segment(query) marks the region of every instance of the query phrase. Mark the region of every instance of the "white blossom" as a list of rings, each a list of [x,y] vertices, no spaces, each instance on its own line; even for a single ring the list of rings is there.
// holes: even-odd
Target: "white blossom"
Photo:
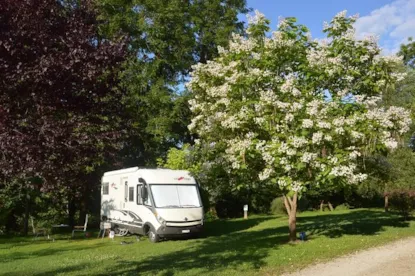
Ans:
[[[396,140],[392,138],[388,138],[384,140],[384,143],[387,148],[392,149],[396,149],[398,145],[398,144]]]
[[[265,168],[258,176],[261,181],[269,179],[272,174],[273,174],[274,170],[270,168]]]
[[[355,150],[353,151],[349,154],[349,158],[352,160],[354,160],[358,157],[361,156],[361,153],[358,151]]]
[[[317,124],[319,128],[325,129],[329,129],[331,128],[331,124],[327,122],[321,121],[322,122],[318,122],[318,124]]]
[[[302,155],[301,160],[301,162],[308,163],[309,163],[317,158],[317,154],[316,153],[312,153],[306,152]]]
[[[322,141],[323,137],[323,133],[321,132],[315,132],[317,133],[313,133],[312,138],[312,143],[315,144],[320,144]]]
[[[312,128],[314,123],[313,122],[312,120],[308,119],[304,119],[302,122],[302,127],[305,128]]]
[[[295,137],[290,137],[292,146],[296,148],[299,148],[303,147],[303,146],[308,144],[308,140],[303,137],[299,137],[293,136]]]

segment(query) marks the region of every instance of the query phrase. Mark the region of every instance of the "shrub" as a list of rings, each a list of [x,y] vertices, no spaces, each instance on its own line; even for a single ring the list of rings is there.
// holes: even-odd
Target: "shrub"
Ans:
[[[202,187],[199,187],[199,190],[202,202],[204,208],[204,212],[207,213],[211,208],[211,206],[209,198],[209,194],[207,190]]]
[[[391,193],[390,194],[390,205],[392,209],[394,209],[399,212],[400,215],[406,220],[410,218],[411,214],[411,213],[414,209],[415,205],[415,192],[411,191],[396,191]]]
[[[217,200],[215,205],[215,209],[218,217],[221,218],[231,218],[242,217],[243,215],[243,207],[246,203],[246,200],[243,198],[233,194],[229,193],[230,194],[225,194],[220,196]]]
[[[272,214],[279,215],[286,215],[287,213],[284,203],[284,201],[282,197],[277,197],[271,202],[270,211]]]
[[[342,203],[344,204],[337,205],[335,208],[335,210],[340,211],[345,210],[349,210],[350,208],[350,206],[346,203]]]
[[[298,200],[297,212],[298,211],[302,212],[304,211],[311,210],[312,208],[311,202],[307,197],[303,196]]]
[[[207,221],[212,221],[218,219],[218,217],[215,209],[213,208],[209,209],[206,213],[205,211],[204,220]]]

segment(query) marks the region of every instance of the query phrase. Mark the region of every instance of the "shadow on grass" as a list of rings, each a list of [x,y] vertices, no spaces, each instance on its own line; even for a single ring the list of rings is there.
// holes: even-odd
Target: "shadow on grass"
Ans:
[[[46,276],[55,275],[61,273],[67,273],[77,271],[81,271],[85,270],[85,265],[74,265],[72,266],[68,266],[63,268],[47,271],[30,274],[30,275],[39,276]],[[17,276],[26,275],[19,272],[10,272],[1,274],[3,276]],[[88,273],[86,272],[82,275],[88,275]]]
[[[396,227],[400,228],[405,227],[409,227],[409,222],[404,220],[398,215],[391,213],[386,213],[382,211],[366,210],[358,210],[343,214],[321,214],[313,216],[300,217],[297,219],[298,227],[298,231],[305,231],[309,237],[318,236],[325,236],[331,238],[338,238],[344,235],[374,235],[384,230],[384,227]]]
[[[177,272],[191,270],[196,275],[203,273],[220,273],[226,269],[231,268],[242,271],[248,269],[257,270],[266,265],[265,260],[270,250],[274,250],[287,242],[288,227],[284,226],[255,230],[250,228],[271,218],[262,217],[242,220],[214,221],[207,224],[206,229],[208,238],[200,240],[198,243],[187,249],[155,256],[140,261],[120,262],[109,270],[109,274],[135,275],[139,273],[145,275],[173,275]],[[358,210],[342,214],[317,215],[298,217],[298,231],[306,231],[314,236],[326,236],[332,238],[338,238],[344,235],[375,235],[382,231],[385,226],[398,227],[409,227],[408,223],[401,220],[398,216],[377,211],[363,210]]]
[[[33,250],[28,252],[16,252],[2,256],[0,260],[0,264],[14,261],[40,257],[61,255],[68,251],[80,251],[93,248],[97,248],[105,245],[97,243],[93,245],[81,246],[78,244],[71,244],[67,243],[69,244],[65,247],[60,246],[55,248],[51,247],[37,250]],[[53,246],[53,243],[50,244]]]
[[[248,219],[236,219],[232,220],[220,219],[208,222],[204,225],[204,235],[211,237],[214,236],[228,235],[237,232],[246,230],[255,226],[263,222],[271,220],[277,218],[273,216],[264,216],[262,217],[255,217]]]

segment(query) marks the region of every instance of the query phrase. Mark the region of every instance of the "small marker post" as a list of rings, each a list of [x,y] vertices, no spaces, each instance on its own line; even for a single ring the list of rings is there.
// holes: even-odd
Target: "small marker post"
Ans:
[[[248,205],[246,205],[248,204],[244,205],[243,209],[244,211],[244,219],[247,219],[248,217]]]

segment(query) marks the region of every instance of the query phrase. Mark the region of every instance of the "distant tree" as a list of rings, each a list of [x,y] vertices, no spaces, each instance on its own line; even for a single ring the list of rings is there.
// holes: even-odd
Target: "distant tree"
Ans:
[[[289,237],[291,241],[296,240],[296,217],[298,197],[317,185],[357,184],[368,176],[359,171],[358,160],[372,151],[394,149],[398,144],[396,137],[408,131],[410,120],[408,111],[399,107],[384,108],[379,104],[383,90],[403,77],[395,68],[402,62],[399,58],[380,56],[380,49],[373,39],[356,40],[353,27],[354,17],[346,17],[343,12],[335,16],[325,29],[328,39],[317,42],[310,40],[307,28],[296,24],[295,18],[288,18],[280,22],[278,30],[267,36],[269,21],[259,12],[251,19],[247,31],[248,37],[234,35],[227,48],[221,49],[219,56],[211,61],[196,66],[188,85],[193,94],[191,109],[194,115],[189,128],[198,134],[202,145],[211,145],[216,154],[212,162],[219,164],[232,175],[243,176],[253,183],[272,183],[276,190],[282,191],[289,216]],[[328,92],[331,96],[330,101],[326,97]]]
[[[414,122],[415,116],[415,71],[413,68],[413,60],[415,56],[414,47],[414,43],[410,38],[407,44],[402,44],[398,55],[403,56],[403,60],[406,66],[402,65],[396,69],[405,74],[404,79],[392,86],[390,86],[383,92],[381,104],[387,108],[391,106],[398,106],[403,107],[411,111],[412,124],[410,125],[410,129],[406,135],[399,137],[402,147],[399,151],[402,152],[406,146],[415,150],[414,138],[415,126]],[[380,153],[369,156],[366,160],[365,166],[368,173],[369,177],[364,186],[369,193],[376,192],[384,196],[384,203],[385,211],[389,210],[389,198],[392,191],[396,191],[396,183],[400,177],[396,172],[396,166],[400,166],[396,159],[396,155],[391,156],[386,152]]]
[[[398,53],[398,55],[402,56],[405,64],[406,65],[414,69],[415,67],[415,42],[412,37],[409,37],[407,43],[401,45],[400,50]]]
[[[407,147],[402,147],[390,155],[388,158],[392,168],[391,173],[392,184],[389,188],[389,192],[391,196],[391,205],[400,211],[404,218],[408,218],[411,212],[415,207],[415,152],[411,148]]]

